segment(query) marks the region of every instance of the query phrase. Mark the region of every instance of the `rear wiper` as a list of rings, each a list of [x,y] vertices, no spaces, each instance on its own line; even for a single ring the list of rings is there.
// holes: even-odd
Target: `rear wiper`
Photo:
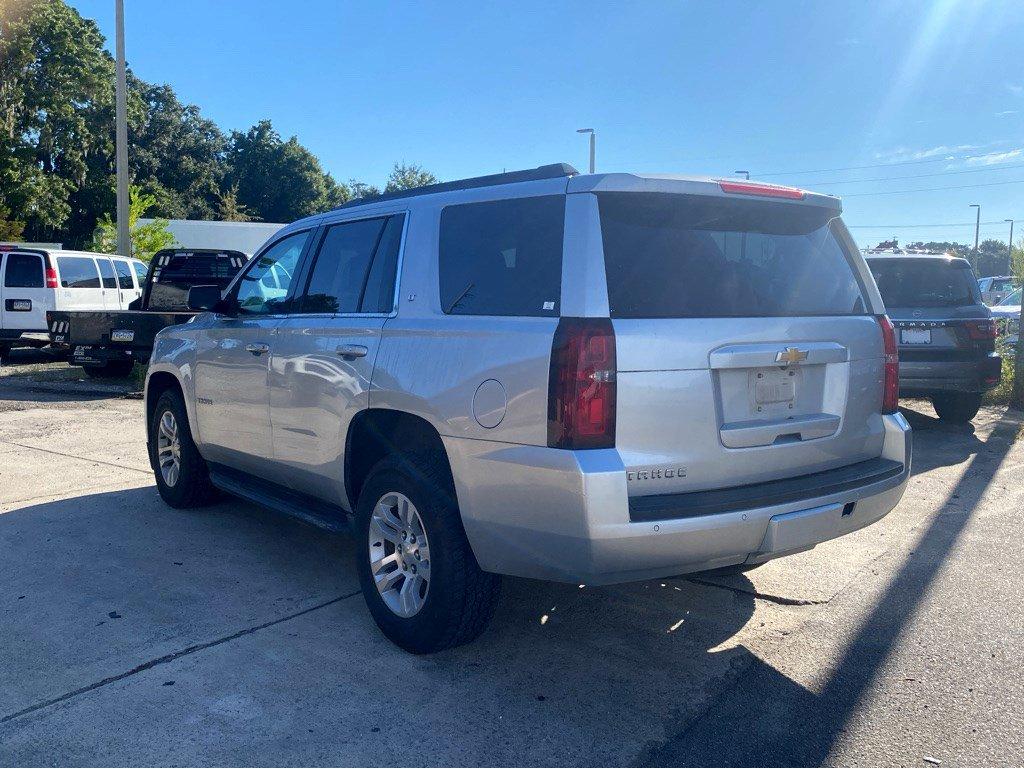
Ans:
[[[468,284],[444,310],[445,314],[450,314],[454,307],[458,305],[466,296],[474,286],[472,282]]]

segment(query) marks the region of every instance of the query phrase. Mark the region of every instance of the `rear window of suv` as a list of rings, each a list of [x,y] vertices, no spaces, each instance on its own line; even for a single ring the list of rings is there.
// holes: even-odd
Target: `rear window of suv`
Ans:
[[[598,193],[611,318],[773,317],[854,315],[867,313],[861,286],[851,265],[851,256],[834,229],[835,211],[816,206],[664,193]]]
[[[929,258],[887,258],[868,259],[868,263],[886,307],[917,308],[937,308],[973,305],[982,303],[979,287],[969,264],[959,259]]]
[[[439,248],[440,294],[442,309],[446,314],[555,317],[559,314],[560,302],[565,196],[558,195],[504,200],[448,206],[441,214]]]

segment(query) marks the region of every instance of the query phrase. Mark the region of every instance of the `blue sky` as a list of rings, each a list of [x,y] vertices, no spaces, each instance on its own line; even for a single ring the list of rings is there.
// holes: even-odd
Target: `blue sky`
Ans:
[[[835,2],[603,2],[415,3],[242,0],[126,0],[128,64],[145,80],[167,83],[225,129],[244,129],[267,117],[284,136],[296,135],[337,178],[381,183],[395,160],[421,163],[444,180],[565,160],[585,170],[588,145],[574,130],[592,126],[598,131],[597,170],[726,175],[747,168],[753,177],[840,194],[847,221],[862,246],[884,238],[973,241],[974,203],[982,204],[982,237],[1007,238],[1006,217],[1024,217],[1024,4],[1011,0]],[[97,20],[112,48],[114,0],[71,0],[83,15]],[[910,223],[944,226],[908,229]]]

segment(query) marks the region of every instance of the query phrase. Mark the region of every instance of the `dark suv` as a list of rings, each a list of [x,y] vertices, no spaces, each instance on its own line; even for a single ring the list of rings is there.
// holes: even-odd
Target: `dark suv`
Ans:
[[[994,347],[997,329],[989,308],[983,303],[976,276],[967,260],[946,255],[868,255],[867,260],[889,315],[898,331],[899,391],[901,396],[930,398],[939,417],[952,423],[967,423],[978,413],[984,391],[998,386],[1001,376],[1001,360]]]

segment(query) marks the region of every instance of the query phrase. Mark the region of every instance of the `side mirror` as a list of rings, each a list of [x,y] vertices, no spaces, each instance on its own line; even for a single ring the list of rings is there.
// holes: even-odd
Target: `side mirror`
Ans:
[[[187,299],[187,303],[188,309],[198,311],[221,311],[217,306],[222,304],[221,291],[219,287],[215,285],[202,285],[189,288]]]

